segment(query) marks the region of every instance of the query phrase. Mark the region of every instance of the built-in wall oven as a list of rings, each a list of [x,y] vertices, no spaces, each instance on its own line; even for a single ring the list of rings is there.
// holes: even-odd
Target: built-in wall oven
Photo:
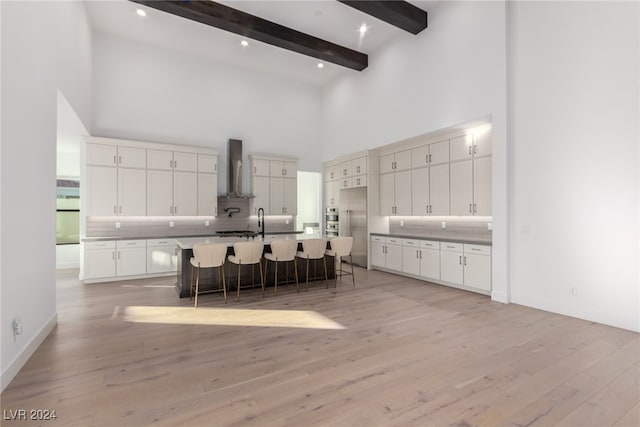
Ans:
[[[326,236],[331,237],[337,237],[339,233],[339,226],[338,207],[327,207],[325,214],[325,232]]]

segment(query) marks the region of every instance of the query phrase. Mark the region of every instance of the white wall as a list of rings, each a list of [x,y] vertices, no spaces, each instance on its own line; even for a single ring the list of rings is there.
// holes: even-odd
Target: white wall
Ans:
[[[229,137],[243,140],[244,161],[249,153],[260,152],[290,155],[300,157],[300,170],[322,171],[319,137],[320,92],[316,87],[216,62],[209,59],[181,53],[96,32],[94,36],[95,79],[94,84],[94,135],[171,143],[207,146],[220,149],[219,165],[220,169],[219,191],[226,194],[226,144]],[[248,168],[244,167],[244,190],[249,191]]]
[[[322,142],[324,159],[329,160],[343,154],[384,145],[490,115],[493,123],[493,299],[500,301],[508,301],[508,280],[507,145],[506,14],[505,3],[500,1],[474,2],[442,2],[428,5],[429,27],[416,36],[405,34],[381,51],[370,54],[370,67],[358,75],[350,75],[337,80],[327,87],[323,94]]]
[[[1,258],[0,308],[1,326],[0,332],[2,377],[0,385],[4,388],[56,323],[55,251],[56,123],[57,89],[61,90],[85,124],[89,124],[91,99],[91,33],[83,4],[76,2],[18,2],[4,1],[0,3],[1,17],[1,37],[2,87],[0,180]],[[11,332],[11,322],[16,316],[23,320],[23,334],[14,339]]]
[[[512,131],[513,157],[512,174],[513,240],[512,293],[514,302],[630,329],[640,330],[639,279],[639,174],[640,16],[639,2],[513,2],[510,14],[511,31]]]

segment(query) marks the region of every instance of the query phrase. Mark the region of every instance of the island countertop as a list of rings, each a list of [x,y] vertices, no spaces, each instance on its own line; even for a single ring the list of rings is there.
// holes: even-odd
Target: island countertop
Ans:
[[[325,235],[319,233],[307,234],[295,234],[269,234],[265,235],[264,240],[260,235],[254,238],[236,237],[224,237],[216,236],[200,237],[178,238],[176,240],[177,245],[182,249],[192,249],[195,244],[202,243],[226,243],[230,248],[235,243],[245,241],[262,241],[265,245],[269,245],[273,240],[294,240],[301,241],[309,239],[326,238],[329,240]]]

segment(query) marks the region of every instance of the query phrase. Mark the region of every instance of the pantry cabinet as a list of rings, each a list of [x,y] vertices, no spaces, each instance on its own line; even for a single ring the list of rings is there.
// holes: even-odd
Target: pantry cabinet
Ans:
[[[256,215],[260,207],[264,209],[266,215],[297,215],[297,177],[298,163],[296,158],[266,154],[249,154],[251,169],[251,192],[254,197],[251,201],[251,213]]]

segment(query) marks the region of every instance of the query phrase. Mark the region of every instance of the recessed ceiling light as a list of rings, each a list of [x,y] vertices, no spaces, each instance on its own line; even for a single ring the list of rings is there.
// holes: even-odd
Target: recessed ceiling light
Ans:
[[[136,12],[138,16],[144,17],[146,16],[146,12],[142,9],[137,9]]]
[[[324,68],[324,64],[320,62],[320,63],[317,64],[317,67],[320,69]]]
[[[241,45],[245,47],[249,45],[248,41],[247,40],[243,40],[239,43],[241,43]]]
[[[368,28],[364,23],[360,26],[359,31],[362,34],[367,33],[365,32],[369,29]]]

